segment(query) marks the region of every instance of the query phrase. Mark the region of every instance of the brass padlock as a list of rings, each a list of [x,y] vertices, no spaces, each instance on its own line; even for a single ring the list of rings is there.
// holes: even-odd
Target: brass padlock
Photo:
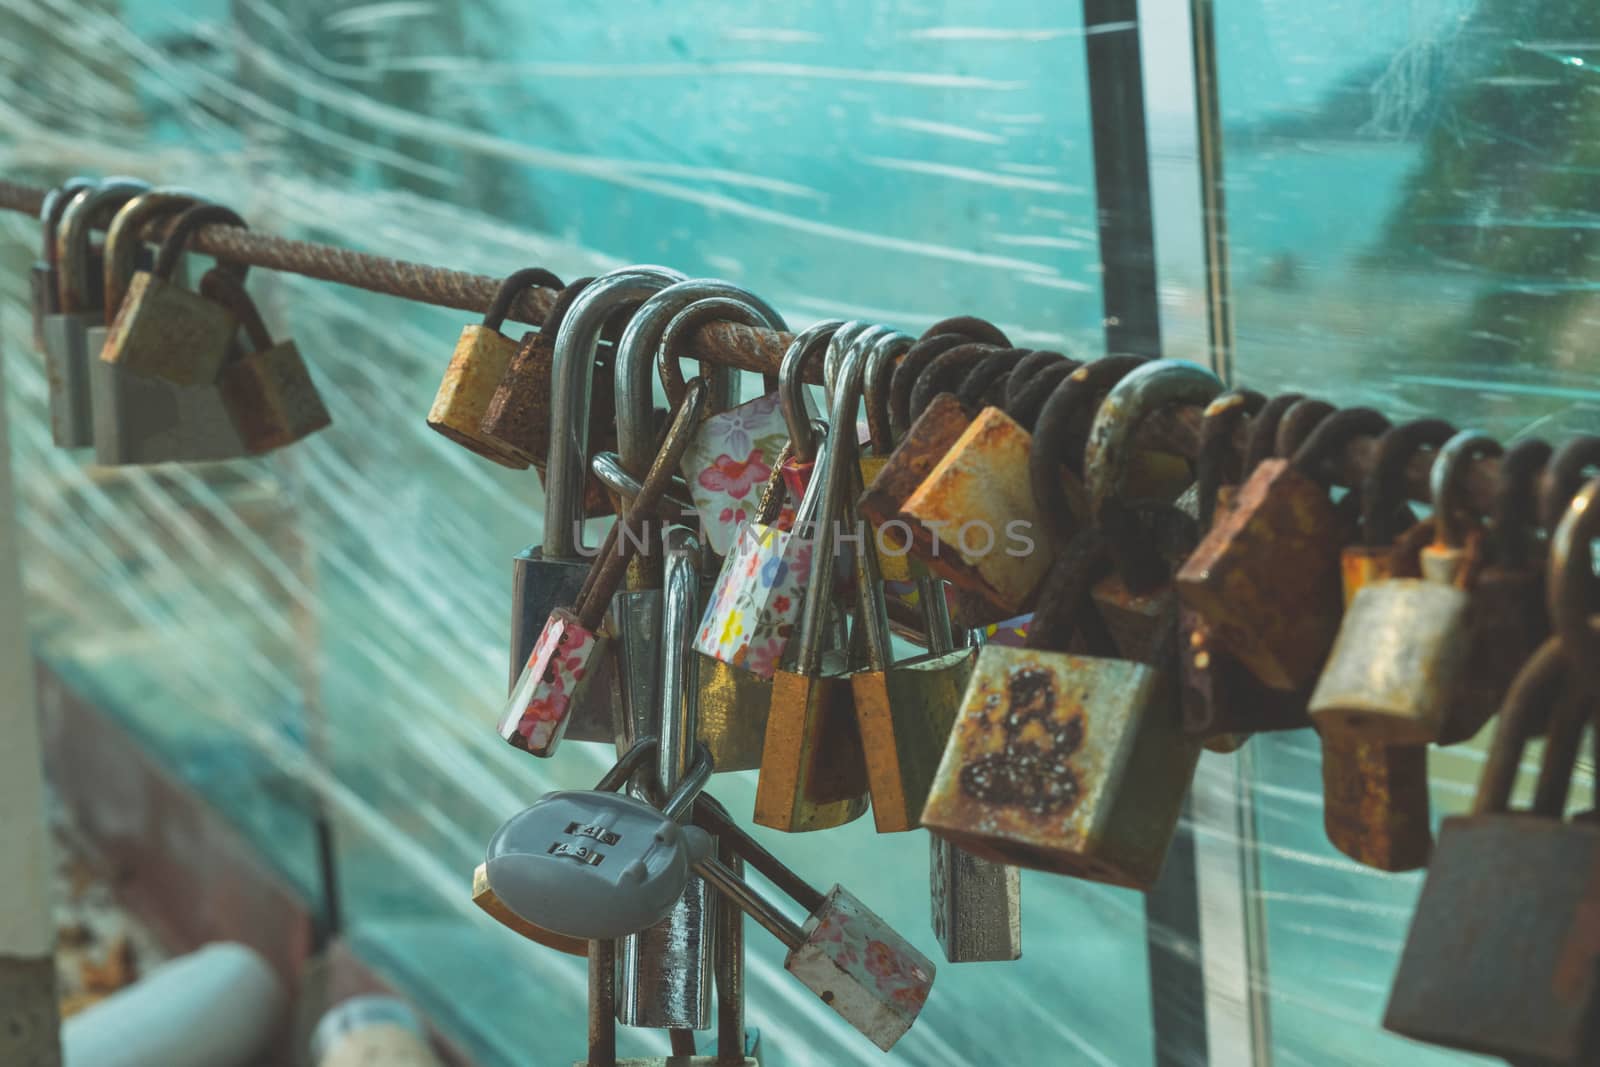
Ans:
[[[86,177],[72,177],[48,192],[41,204],[39,214],[41,245],[40,257],[30,269],[30,304],[33,347],[41,354],[45,353],[44,318],[60,311],[60,262],[57,249],[56,234],[62,214],[72,197],[95,186],[94,180]]]
[[[95,354],[89,347],[88,330],[104,324],[98,273],[91,246],[91,227],[104,222],[126,201],[149,188],[145,183],[127,179],[108,179],[72,194],[63,207],[54,235],[58,285],[53,310],[43,318],[41,326],[49,399],[52,440],[58,448],[84,448],[94,444],[91,383],[90,377]]]
[[[89,370],[95,462],[103,466],[226,460],[246,454],[239,431],[230,417],[217,382],[182,385],[166,379],[132,372],[119,363],[91,357]],[[142,193],[128,200],[112,220],[106,235],[104,289],[107,317],[114,321],[135,271],[143,244],[142,231],[152,220],[190,209],[197,201],[187,191],[162,188]],[[91,353],[103,352],[110,328],[101,326],[89,329],[86,339]],[[214,268],[209,277],[232,273],[226,268]]]
[[[893,371],[888,398],[888,415],[892,437],[898,441],[906,436],[915,420],[911,411],[911,397],[917,381],[932,362],[956,346],[976,343],[995,348],[1010,348],[1010,343],[1002,331],[987,321],[967,315],[939,321],[928,328],[902,358]]]
[[[477,431],[468,447],[477,452],[480,447],[528,461],[522,465],[542,465],[548,450],[551,419],[550,398],[555,341],[568,308],[582,290],[596,279],[587,276],[560,288],[538,331],[527,331],[505,363],[504,370],[488,397]],[[492,375],[496,357],[504,352],[503,341],[510,341],[495,329],[480,335],[483,325],[464,327],[462,342],[492,350],[479,367],[470,352],[463,362],[469,364],[452,385],[462,390],[459,423],[469,418],[470,397],[481,396],[482,382]],[[506,283],[521,276],[531,279],[533,284],[544,284],[555,277],[537,269],[512,274]],[[595,401],[604,411],[608,406],[598,387],[602,382],[609,393],[611,376],[600,373],[597,359]],[[472,378],[472,389],[467,388],[462,378]],[[440,430],[455,439],[452,430]]]
[[[1421,744],[1440,740],[1453,707],[1473,705],[1464,688],[1472,639],[1472,585],[1481,557],[1482,531],[1463,534],[1457,510],[1449,505],[1436,520],[1445,543],[1423,548],[1423,578],[1390,578],[1364,585],[1352,600],[1311,699],[1310,712],[1320,731],[1355,733],[1366,740],[1391,744]],[[1456,481],[1452,475],[1466,456],[1484,448],[1486,439],[1469,431],[1452,437],[1440,450],[1432,469],[1442,474],[1437,489]]]
[[[472,901],[483,911],[502,925],[529,940],[571,955],[586,956],[588,951],[588,942],[580,938],[571,937],[548,930],[528,921],[506,907],[494,892],[488,881],[485,864],[479,864],[472,874]]]
[[[1589,1066],[1600,1061],[1600,930],[1594,920],[1595,901],[1600,900],[1600,826],[1585,820],[1562,821],[1578,742],[1594,711],[1593,696],[1570,671],[1558,639],[1550,639],[1530,660],[1507,693],[1471,815],[1445,819],[1398,967],[1384,1019],[1384,1028],[1420,1041],[1526,1064]],[[1528,738],[1554,714],[1532,811],[1510,812],[1511,793]]]
[[[292,340],[274,343],[255,303],[234,274],[215,269],[207,274],[200,287],[202,295],[233,310],[249,343],[246,351],[226,364],[217,383],[223,403],[248,454],[257,455],[291,444],[327,427],[332,422],[306,364]]]
[[[161,247],[152,270],[135,272],[107,335],[99,358],[133,374],[161,378],[179,385],[210,385],[215,383],[231,351],[238,324],[231,310],[179,285],[172,277],[190,239],[204,225],[246,226],[244,220],[223,205],[204,203],[187,208],[177,219]],[[242,284],[247,268],[233,264],[219,269],[234,272]]]
[[[594,694],[611,695],[596,684],[602,677],[601,666],[609,657],[611,636],[600,626],[614,593],[621,586],[630,558],[642,548],[637,528],[655,511],[705,406],[705,384],[697,381],[688,389],[658,456],[626,515],[618,517],[571,607],[553,609],[499,718],[500,735],[514,746],[537,756],[553,756],[572,718],[591,713],[588,706]],[[614,723],[613,736],[623,732]]]
[[[828,435],[811,478],[818,495],[811,545],[812,575],[804,594],[797,630],[772,681],[772,697],[756,793],[754,822],[789,832],[818,830],[853,821],[866,812],[868,790],[861,738],[856,722],[849,671],[843,652],[827,651],[828,612],[835,609],[832,580],[840,543],[838,525],[849,517],[847,494],[858,468],[855,441],[860,392],[859,350],[850,350],[839,368],[839,385],[832,399]]]
[[[533,464],[536,454],[514,446],[504,439],[485,434],[483,424],[491,402],[519,346],[500,331],[515,299],[530,287],[564,288],[560,279],[544,268],[528,268],[514,272],[503,279],[481,323],[464,326],[427,416],[428,426],[464,447],[499,464],[516,469],[525,469]],[[528,389],[536,395],[542,382],[527,382]]]

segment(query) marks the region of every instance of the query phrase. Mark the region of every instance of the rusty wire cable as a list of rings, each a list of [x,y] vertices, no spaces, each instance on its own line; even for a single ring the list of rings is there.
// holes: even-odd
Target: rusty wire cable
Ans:
[[[431,305],[481,313],[488,309],[500,282],[498,278],[358,252],[334,246],[212,224],[199,229],[190,247],[221,259],[304,276]],[[793,335],[729,322],[711,322],[699,327],[688,339],[685,357],[755,373],[775,374]],[[1187,410],[1153,415],[1139,437],[1142,442],[1194,458],[1199,452],[1199,411]],[[1464,479],[1467,499],[1482,514],[1490,514],[1496,502],[1499,460],[1487,457],[1474,463]],[[1359,486],[1375,459],[1376,439],[1358,438],[1345,447],[1334,481],[1343,486]],[[0,209],[37,216],[48,190],[0,178]],[[540,288],[523,293],[514,304],[509,318],[534,325],[542,323],[556,296],[556,290]],[[1428,502],[1431,454],[1415,455],[1406,472],[1411,499]],[[158,221],[146,232],[149,239],[159,239],[165,226]],[[820,361],[812,362],[807,379],[820,382]]]

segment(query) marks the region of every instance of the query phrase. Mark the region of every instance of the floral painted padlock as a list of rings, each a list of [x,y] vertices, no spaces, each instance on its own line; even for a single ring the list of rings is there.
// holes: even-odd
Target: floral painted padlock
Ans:
[[[768,488],[752,521],[742,525],[723,565],[700,624],[694,647],[700,652],[763,678],[773,678],[792,633],[812,574],[815,523],[821,498],[819,479],[809,479],[789,528],[775,521],[788,494],[776,480],[785,476],[781,465],[768,477]],[[797,335],[780,367],[780,393],[791,392],[781,406],[792,457],[787,463],[798,471],[816,463],[823,444],[812,428],[804,403],[800,370],[813,357],[821,354],[838,323],[823,323]]]
[[[662,448],[626,514],[617,518],[598,554],[572,608],[558,608],[550,614],[507,701],[499,722],[500,735],[515,747],[544,758],[553,755],[573,714],[589,700],[606,698],[592,684],[598,668],[610,650],[610,636],[602,631],[601,621],[632,560],[641,547],[643,523],[656,512],[705,406],[707,390],[704,382],[697,378],[689,387],[677,411]]]

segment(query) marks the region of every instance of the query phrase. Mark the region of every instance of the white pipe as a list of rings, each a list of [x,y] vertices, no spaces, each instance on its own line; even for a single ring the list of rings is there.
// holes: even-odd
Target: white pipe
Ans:
[[[215,943],[162,965],[141,980],[67,1020],[62,1029],[65,1067],[243,1067],[258,1062],[278,1033],[286,1007],[286,993],[265,960],[251,948],[235,943]]]

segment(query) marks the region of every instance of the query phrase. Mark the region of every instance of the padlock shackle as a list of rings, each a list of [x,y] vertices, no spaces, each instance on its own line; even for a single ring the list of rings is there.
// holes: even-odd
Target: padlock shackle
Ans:
[[[825,353],[834,333],[847,324],[842,320],[824,320],[796,334],[781,360],[778,375],[778,391],[781,411],[788,430],[793,457],[802,464],[818,461],[819,439],[812,426],[812,418],[806,398],[803,376],[813,359]]]
[[[1553,454],[1553,448],[1548,442],[1535,438],[1528,438],[1517,442],[1507,449],[1501,461],[1491,512],[1491,557],[1495,566],[1509,570],[1523,570],[1531,566],[1537,554],[1536,536],[1539,520],[1539,491],[1540,479]]]
[[[1237,484],[1240,474],[1234,460],[1233,442],[1240,422],[1258,414],[1266,403],[1265,395],[1252,389],[1236,388],[1222,393],[1204,408],[1196,466],[1199,526],[1202,531],[1209,530],[1213,522],[1217,495],[1223,484]]]
[[[1320,421],[1292,454],[1290,462],[1298,471],[1326,486],[1331,486],[1335,466],[1350,443],[1360,437],[1379,437],[1390,429],[1390,420],[1377,410],[1367,407],[1355,407],[1336,411]],[[1289,422],[1287,417],[1282,425],[1287,427]]]
[[[1539,521],[1548,530],[1553,531],[1561,521],[1571,501],[1587,481],[1586,470],[1600,466],[1600,435],[1580,435],[1571,439],[1557,450],[1551,462],[1548,482],[1539,504]]]
[[[1596,605],[1596,586],[1592,542],[1600,533],[1600,477],[1588,483],[1574,495],[1563,517],[1550,536],[1546,597],[1552,629],[1560,639],[1568,660],[1588,693],[1600,693],[1600,636],[1592,626]]]
[[[991,392],[998,387],[1001,393],[999,399],[1003,404],[1004,396],[1003,382],[1024,362],[1033,356],[1053,354],[1017,348],[996,351],[977,361],[959,382],[954,394],[965,411],[979,411],[989,404]]]
[[[155,219],[183,211],[203,201],[196,193],[176,187],[161,187],[133,196],[116,212],[107,229],[103,252],[103,299],[107,323],[114,320],[137,267],[138,255],[143,242],[143,230],[146,224]]]
[[[692,334],[711,322],[728,322],[747,327],[787,330],[785,325],[771,326],[772,320],[750,301],[731,297],[708,297],[694,302],[675,315],[662,333],[657,353],[657,372],[670,407],[676,405],[686,386],[683,349]],[[700,368],[702,375],[711,375],[714,385],[711,407],[713,413],[727,410],[739,403],[737,375],[727,366],[702,362]],[[776,373],[765,373],[763,377],[764,396],[777,392]]]
[[[56,230],[58,306],[61,313],[68,314],[88,310],[95,290],[93,274],[90,268],[91,236],[93,227],[108,220],[129,199],[148,190],[150,184],[134,178],[110,177],[72,195],[63,209]]]
[[[252,347],[250,351],[256,353],[267,351],[272,347],[271,336],[257,305],[237,276],[226,268],[218,266],[208,270],[199,283],[199,292],[208,299],[228,309],[238,321]],[[243,357],[246,353],[235,351],[227,363]]]
[[[1098,523],[1106,504],[1122,494],[1136,445],[1136,433],[1147,417],[1159,409],[1175,406],[1204,407],[1224,389],[1222,383],[1212,371],[1187,361],[1163,359],[1149,362],[1131,371],[1111,388],[1095,414],[1084,453],[1084,480],[1093,519]]]
[[[1028,349],[1002,348],[979,342],[970,342],[949,349],[930,362],[918,377],[912,390],[909,409],[910,420],[914,423],[938,395],[945,393],[956,395],[962,383],[973,370],[992,357],[1002,355],[1013,362],[1028,354]]]
[[[547,288],[560,291],[566,286],[553,272],[541,267],[531,267],[517,270],[502,279],[481,323],[484,328],[499,332],[505,321],[515,300],[523,293],[532,288]]]
[[[1008,380],[1006,402],[1003,409],[1007,415],[1032,434],[1037,432],[1045,404],[1065,379],[1085,364],[1071,358],[1063,358],[1031,371],[1025,377],[1020,369],[1014,370]]]
[[[1089,361],[1068,374],[1045,401],[1034,424],[1029,463],[1030,488],[1041,515],[1058,541],[1066,542],[1089,517],[1087,501],[1071,499],[1059,471],[1064,466],[1077,478],[1083,473],[1082,439],[1079,433],[1080,426],[1089,421],[1095,398],[1149,360],[1144,356],[1118,354]]]
[[[602,331],[617,313],[636,308],[655,293],[683,279],[681,273],[662,267],[636,266],[618,269],[595,279],[574,300],[555,337],[552,358],[551,403],[552,420],[545,476],[546,502],[542,552],[545,559],[572,560],[580,558],[580,532],[576,527],[582,516],[588,458],[586,454],[590,422],[590,400],[596,352]]]
[[[659,452],[653,460],[637,495],[617,518],[607,540],[610,550],[597,554],[573,610],[581,626],[590,631],[598,629],[608,606],[625,578],[628,565],[640,550],[644,525],[657,509],[678,468],[703,416],[708,391],[704,379],[696,378],[686,390],[683,402],[674,415]]]
[[[1561,817],[1583,723],[1589,719],[1593,706],[1591,695],[1578,693],[1570,684],[1571,674],[1561,635],[1549,637],[1533,654],[1514,679],[1499,710],[1496,727],[1472,809],[1473,815],[1502,814],[1508,812],[1518,770],[1528,740],[1548,721],[1549,734],[1533,814],[1551,818]],[[1560,783],[1553,782],[1554,770],[1565,764],[1566,770]]]
[[[925,332],[907,351],[896,366],[891,377],[888,402],[891,433],[897,440],[903,438],[908,431],[913,420],[911,414],[911,398],[917,381],[934,360],[951,348],[983,340],[964,333],[950,332],[939,334]],[[999,347],[1010,347],[1008,342]]]
[[[703,742],[696,742],[695,748],[696,758],[661,809],[663,815],[674,821],[681,821],[691,813],[696,799],[708,783],[715,769],[714,760],[708,746]]]
[[[187,250],[188,243],[200,228],[207,225],[225,225],[243,229],[248,227],[243,218],[231,209],[218,203],[208,202],[195,205],[183,211],[176,220],[159,248],[152,272],[155,277],[170,281],[179,262]],[[237,274],[242,283],[248,268],[243,264],[227,264],[224,268]],[[218,267],[225,266],[219,260]]]
[[[1455,427],[1442,419],[1420,419],[1394,426],[1379,437],[1373,462],[1360,488],[1362,508],[1361,523],[1364,544],[1370,548],[1381,548],[1392,544],[1416,520],[1408,505],[1407,470],[1411,459],[1423,449],[1440,447],[1456,432]]]
[[[831,334],[823,359],[823,379],[824,393],[830,403],[835,391],[839,365],[845,353],[864,333],[871,331],[875,334],[888,329],[868,320],[849,320]]]
[[[915,339],[908,334],[893,332],[882,337],[871,348],[863,374],[863,397],[868,425],[870,446],[874,455],[887,456],[893,451],[897,438],[893,431],[890,409],[890,391],[894,373],[899,362],[914,345]]]
[[[714,857],[708,857],[695,864],[694,871],[747,915],[754,919],[777,938],[787,949],[794,950],[804,942],[804,934],[801,927],[775,908],[746,882]]]
[[[1277,458],[1291,458],[1322,423],[1336,412],[1335,406],[1319,398],[1305,397],[1289,407],[1284,413],[1276,428],[1273,443],[1273,456]]]
[[[694,636],[699,618],[699,546],[688,529],[673,525],[665,533],[659,666],[660,718],[658,727],[657,776],[661,794],[677,801],[676,791],[692,770],[697,755],[698,719],[698,673],[692,653]]]
[[[1296,391],[1272,396],[1251,420],[1245,445],[1241,475],[1242,480],[1248,481],[1260,464],[1276,454],[1277,431],[1287,412],[1305,397]]]
[[[617,453],[605,451],[596,454],[590,462],[591,471],[604,487],[625,501],[630,501],[639,495],[642,487],[640,481],[624,469]],[[680,522],[694,513],[694,504],[685,493],[682,478],[675,478],[663,496],[653,516],[671,522]]]
[[[40,258],[51,271],[58,269],[60,260],[57,239],[57,232],[62,216],[70,201],[80,193],[92,189],[96,180],[85,176],[75,176],[67,179],[46,194],[38,215],[41,226]]]
[[[1500,443],[1486,433],[1468,429],[1459,431],[1440,447],[1430,469],[1430,491],[1437,543],[1452,548],[1465,547],[1469,533],[1482,528],[1472,520],[1471,510],[1464,506],[1464,477],[1469,465],[1480,459],[1500,456],[1504,452]]]
[[[594,787],[595,792],[617,792],[622,788],[656,751],[659,745],[659,738],[653,735],[636,738],[633,744],[601,778]]]
[[[783,318],[761,297],[731,282],[712,278],[684,279],[680,278],[648,296],[628,320],[613,355],[618,451],[625,468],[638,474],[648,466],[655,446],[655,426],[652,418],[654,378],[657,372],[659,350],[672,320],[689,307],[708,298],[727,298],[754,309],[759,316],[758,323],[774,330],[786,330]],[[701,366],[701,374],[712,388],[708,412],[724,410],[735,389],[734,373],[724,365]]]
[[[726,840],[743,860],[808,913],[812,913],[822,905],[826,895],[813,887],[746,832],[729,814],[726,809],[715,797],[703,793],[697,800],[694,817],[696,824],[722,840]]]

